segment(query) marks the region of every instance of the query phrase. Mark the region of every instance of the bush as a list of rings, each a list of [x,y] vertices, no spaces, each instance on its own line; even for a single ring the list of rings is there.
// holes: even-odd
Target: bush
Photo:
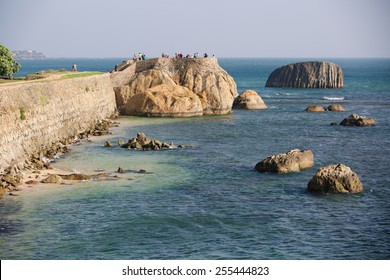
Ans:
[[[10,51],[5,47],[1,44],[0,45],[0,76],[5,76],[10,77],[15,73],[19,71],[20,65],[19,63],[15,62]]]

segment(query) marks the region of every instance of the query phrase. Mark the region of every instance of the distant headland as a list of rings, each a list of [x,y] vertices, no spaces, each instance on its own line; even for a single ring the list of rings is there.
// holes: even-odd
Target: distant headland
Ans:
[[[46,59],[46,57],[43,53],[34,51],[26,50],[22,50],[24,51],[11,51],[12,55],[15,60],[42,60]]]

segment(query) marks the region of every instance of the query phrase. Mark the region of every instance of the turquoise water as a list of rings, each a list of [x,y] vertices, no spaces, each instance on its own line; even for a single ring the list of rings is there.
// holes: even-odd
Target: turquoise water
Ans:
[[[389,259],[390,255],[390,117],[390,60],[373,60],[331,59],[343,67],[346,86],[342,89],[288,89],[264,88],[267,77],[277,67],[301,59],[219,59],[220,65],[233,76],[240,92],[246,89],[253,89],[259,92],[270,109],[258,111],[234,111],[231,115],[185,119],[167,119],[120,117],[121,126],[113,129],[113,134],[72,148],[72,152],[55,163],[56,167],[84,172],[102,170],[118,175],[120,180],[101,182],[84,182],[63,186],[40,186],[24,190],[15,197],[5,196],[0,201],[0,259]],[[364,193],[351,195],[321,194],[314,195],[306,192],[306,185],[319,167],[343,162],[359,175],[364,187]],[[252,170],[256,163],[269,155],[285,152],[294,148],[311,149],[315,157],[315,168],[293,174],[276,174],[258,173]],[[154,138],[179,144],[192,144],[194,148],[147,152],[103,148],[103,142],[131,138],[141,131]],[[352,112],[377,119],[378,126],[365,128],[330,126],[330,122],[339,122]],[[303,109],[312,104],[328,105],[335,102],[324,98],[343,98],[340,102],[348,112],[304,113]],[[119,166],[127,170],[125,174],[115,174]],[[148,173],[137,173],[144,168]],[[86,65],[91,70],[100,70]]]

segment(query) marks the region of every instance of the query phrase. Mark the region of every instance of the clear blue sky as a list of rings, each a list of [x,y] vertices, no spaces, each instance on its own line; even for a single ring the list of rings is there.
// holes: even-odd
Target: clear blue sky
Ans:
[[[390,1],[386,0],[219,0],[104,0],[1,0],[0,9],[0,43],[12,50],[34,50],[43,52],[47,57],[127,57],[142,51],[150,57],[157,56],[164,52],[172,55],[176,52],[188,53],[205,52],[221,57],[390,57]]]

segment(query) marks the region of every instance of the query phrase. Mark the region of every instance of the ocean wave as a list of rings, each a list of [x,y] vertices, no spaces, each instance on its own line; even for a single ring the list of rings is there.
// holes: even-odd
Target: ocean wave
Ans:
[[[323,99],[328,100],[343,100],[346,98],[342,97],[330,97],[324,96]]]

